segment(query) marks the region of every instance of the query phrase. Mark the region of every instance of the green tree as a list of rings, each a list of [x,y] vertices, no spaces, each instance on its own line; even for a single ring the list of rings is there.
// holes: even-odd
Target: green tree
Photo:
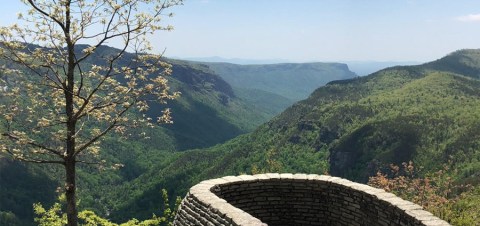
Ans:
[[[1,67],[1,75],[0,84],[2,88],[0,109],[1,131],[0,149],[18,160],[35,163],[50,163],[63,165],[65,170],[65,186],[67,221],[69,225],[77,225],[78,219],[76,205],[76,163],[98,163],[99,143],[106,134],[112,131],[127,135],[129,127],[142,125],[151,126],[156,122],[153,118],[137,117],[137,111],[146,111],[152,102],[163,103],[179,95],[170,91],[165,77],[171,73],[171,66],[160,59],[160,55],[151,54],[152,48],[147,40],[148,36],[160,30],[171,30],[171,26],[165,27],[160,26],[160,21],[166,8],[181,4],[183,0],[21,0],[30,8],[26,15],[18,14],[23,23],[0,28],[0,56],[4,63]],[[113,44],[120,45],[120,51],[105,53],[99,50],[104,44]],[[160,123],[171,123],[169,108],[155,120]],[[126,63],[127,50],[133,52]]]
[[[20,225],[20,222],[18,218],[11,212],[4,212],[0,211],[0,225]]]
[[[80,221],[80,225],[93,226],[149,226],[166,225],[170,226],[173,225],[174,218],[181,201],[180,197],[177,197],[175,207],[170,209],[167,190],[162,189],[163,206],[164,210],[162,216],[153,215],[151,219],[140,221],[134,218],[124,223],[120,224],[113,223],[108,220],[97,215],[93,211],[87,210],[82,211],[77,215]],[[55,203],[50,209],[46,209],[39,203],[33,204],[34,211],[38,216],[35,220],[39,226],[61,226],[65,224],[67,219],[65,215],[62,211],[60,203]],[[60,195],[59,202],[64,201],[64,197]]]

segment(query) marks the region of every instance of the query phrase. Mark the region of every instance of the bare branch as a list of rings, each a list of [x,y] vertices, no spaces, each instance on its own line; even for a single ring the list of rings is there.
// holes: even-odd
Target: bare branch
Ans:
[[[50,160],[45,160],[35,159],[31,159],[15,158],[18,159],[20,161],[32,163],[47,164],[59,164],[63,165],[66,163],[62,161]]]
[[[97,85],[90,93],[86,99],[85,99],[83,104],[79,109],[74,117],[78,119],[84,110],[85,108],[89,103],[91,99],[100,89],[107,79],[111,77],[111,74],[114,69],[114,62],[119,58],[125,53],[128,46],[128,42],[127,42],[122,50],[114,57],[110,60],[109,64],[109,68],[102,79]]]
[[[28,0],[28,1],[32,7],[40,13],[49,18],[53,20],[61,27],[63,31],[66,31],[67,29],[63,23],[56,18],[41,9],[36,5],[34,0]]]
[[[59,85],[56,81],[42,73],[41,72],[40,70],[35,69],[33,64],[30,63],[23,60],[22,59],[17,52],[17,51],[12,48],[8,46],[7,45],[7,50],[8,48],[10,54],[14,57],[3,55],[4,58],[14,63],[22,65],[28,69],[30,71],[36,75],[42,78],[45,78],[51,81],[59,87],[56,87],[60,89],[64,89],[66,88]],[[42,64],[37,66],[48,68],[47,69],[55,70],[49,65],[45,65]],[[58,80],[58,81],[62,81],[61,80],[57,75],[55,72],[54,74]],[[29,51],[28,48],[27,51]]]
[[[110,131],[117,126],[118,122],[118,120],[134,105],[132,104],[127,107],[126,107],[120,112],[119,112],[117,116],[107,128],[99,134],[90,139],[90,140],[81,146],[76,149],[75,156],[82,152],[84,150],[91,145],[97,141],[105,135]]]
[[[58,156],[63,156],[61,153],[61,152],[43,145],[37,143],[32,140],[26,142],[27,144],[32,146],[35,147],[40,148]],[[10,139],[16,141],[18,141],[22,138],[19,138],[19,137],[9,133],[2,133],[2,136],[8,137]]]
[[[82,160],[76,160],[77,163],[80,163],[90,165],[100,165],[103,163],[101,162],[90,162]]]
[[[54,160],[48,160],[40,159],[25,157],[21,157],[12,152],[11,150],[7,149],[6,148],[6,152],[11,155],[14,159],[16,159],[20,161],[32,163],[36,163],[51,164],[60,164],[64,165],[65,163],[64,161]]]

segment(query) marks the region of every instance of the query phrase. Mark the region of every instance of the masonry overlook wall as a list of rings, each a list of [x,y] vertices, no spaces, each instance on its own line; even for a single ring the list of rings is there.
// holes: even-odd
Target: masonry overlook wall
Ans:
[[[426,211],[416,204],[403,200],[392,194],[363,184],[356,183],[336,177],[308,174],[261,174],[253,175],[230,176],[204,181],[192,187],[182,202],[174,222],[174,226],[199,225],[233,225],[237,226],[296,225],[308,226],[319,225],[358,226],[364,225],[397,226],[421,225],[432,226],[445,226],[449,224]]]

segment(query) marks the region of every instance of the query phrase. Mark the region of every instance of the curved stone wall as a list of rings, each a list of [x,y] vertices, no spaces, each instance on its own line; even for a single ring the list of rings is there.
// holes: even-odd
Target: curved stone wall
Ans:
[[[449,225],[448,223],[434,216],[416,204],[403,200],[392,194],[363,184],[356,183],[336,177],[300,174],[261,174],[255,175],[230,176],[204,181],[192,187],[182,202],[174,222],[175,226],[196,225],[241,225],[245,226],[276,225],[334,225],[343,226],[378,225],[385,226],[402,225],[426,225],[430,226]]]

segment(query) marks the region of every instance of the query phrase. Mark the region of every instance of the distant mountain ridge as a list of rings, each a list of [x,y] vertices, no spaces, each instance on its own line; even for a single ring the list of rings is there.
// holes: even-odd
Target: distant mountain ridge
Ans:
[[[347,64],[350,70],[355,73],[359,76],[364,76],[375,72],[382,69],[389,67],[401,65],[405,66],[408,65],[418,65],[422,63],[417,61],[386,61],[364,60],[356,60],[358,61],[350,60],[338,60],[334,61],[327,61],[330,62],[334,62],[343,63]],[[216,63],[227,63],[243,65],[273,64],[292,63],[302,63],[321,62],[325,61],[295,61],[284,59],[253,59],[231,58],[227,58],[216,56],[211,57],[189,57],[185,58],[179,57],[172,57],[178,59],[189,61],[199,62]]]
[[[459,50],[452,53],[438,60],[428,63],[424,64],[425,67],[436,70],[441,70],[459,74],[474,78],[480,78],[480,51],[476,49],[462,49],[464,50]]]
[[[213,56],[211,57],[172,57],[172,58],[181,60],[198,62],[219,63],[229,63],[242,65],[261,64],[272,64],[287,63],[291,61],[284,59],[257,59],[235,58],[226,58],[218,56]]]
[[[329,81],[346,79],[356,77],[355,73],[351,72],[346,64],[336,63],[285,63],[275,64],[253,65],[242,65],[226,63],[214,63],[202,62],[219,75],[234,87],[249,89],[256,89],[276,94],[292,100],[297,101],[306,98],[314,90],[324,85]]]
[[[411,61],[345,61],[342,63],[346,63],[349,67],[350,70],[354,72],[358,75],[361,76],[365,76],[383,69],[394,66],[406,66],[417,65],[421,64],[421,62]]]

